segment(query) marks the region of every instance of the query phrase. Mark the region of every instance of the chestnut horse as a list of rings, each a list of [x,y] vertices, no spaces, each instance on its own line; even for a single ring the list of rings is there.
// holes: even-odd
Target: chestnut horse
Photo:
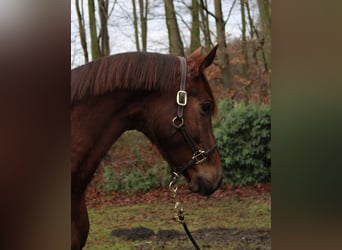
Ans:
[[[211,118],[216,108],[212,92],[203,71],[211,64],[216,54],[217,46],[208,53],[202,56],[202,48],[198,49],[186,58],[155,53],[139,52],[122,53],[100,59],[72,70],[71,75],[71,151],[71,176],[72,184],[71,197],[72,201],[71,214],[72,221],[71,228],[72,250],[82,249],[85,244],[89,229],[89,224],[85,198],[86,189],[103,157],[112,145],[124,131],[136,129],[146,135],[152,143],[156,145],[164,159],[168,162],[172,171],[186,177],[190,191],[208,196],[213,193],[219,186],[222,180],[222,168],[212,129]]]

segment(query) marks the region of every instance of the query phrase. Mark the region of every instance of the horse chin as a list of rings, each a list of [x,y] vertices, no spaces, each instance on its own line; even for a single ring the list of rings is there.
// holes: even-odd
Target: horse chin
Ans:
[[[203,196],[209,196],[217,190],[222,182],[223,178],[221,177],[217,182],[213,184],[201,177],[196,177],[195,180],[191,180],[188,185],[188,187],[192,192],[197,193]]]

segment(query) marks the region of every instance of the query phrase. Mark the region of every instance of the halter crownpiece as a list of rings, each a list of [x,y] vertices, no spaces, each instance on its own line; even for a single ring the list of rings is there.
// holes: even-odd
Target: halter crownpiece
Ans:
[[[186,59],[183,57],[177,57],[180,59],[181,71],[181,75],[180,88],[176,96],[176,100],[178,107],[177,116],[179,119],[183,119],[183,112],[184,108],[187,104],[187,93],[185,89],[186,80],[187,68]]]
[[[180,59],[181,67],[181,76],[180,89],[177,93],[176,100],[178,105],[183,107],[187,105],[187,93],[185,90],[186,77],[187,69],[186,59],[183,57],[177,57]]]

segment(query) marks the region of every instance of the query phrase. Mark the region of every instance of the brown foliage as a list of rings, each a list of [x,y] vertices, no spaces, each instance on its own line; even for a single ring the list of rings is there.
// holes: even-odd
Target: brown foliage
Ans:
[[[241,40],[236,39],[228,44],[228,50],[230,61],[230,68],[233,84],[231,88],[225,89],[222,84],[220,78],[220,68],[215,63],[206,70],[206,74],[208,79],[211,83],[215,97],[219,99],[224,98],[231,98],[238,102],[265,104],[270,104],[270,96],[271,92],[270,81],[270,77],[269,73],[265,71],[263,59],[260,54],[260,48],[256,40],[247,40],[247,47],[249,55],[248,68],[248,73],[245,77],[242,72],[242,68],[245,61],[241,51]]]

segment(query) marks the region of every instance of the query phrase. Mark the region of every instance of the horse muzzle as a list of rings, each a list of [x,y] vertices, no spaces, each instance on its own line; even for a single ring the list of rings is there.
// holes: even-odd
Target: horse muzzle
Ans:
[[[222,182],[223,178],[222,176],[216,179],[218,180],[214,181],[210,181],[207,179],[200,176],[197,176],[197,177],[191,180],[188,185],[189,188],[192,192],[197,193],[203,196],[209,196],[213,193],[218,189]]]

